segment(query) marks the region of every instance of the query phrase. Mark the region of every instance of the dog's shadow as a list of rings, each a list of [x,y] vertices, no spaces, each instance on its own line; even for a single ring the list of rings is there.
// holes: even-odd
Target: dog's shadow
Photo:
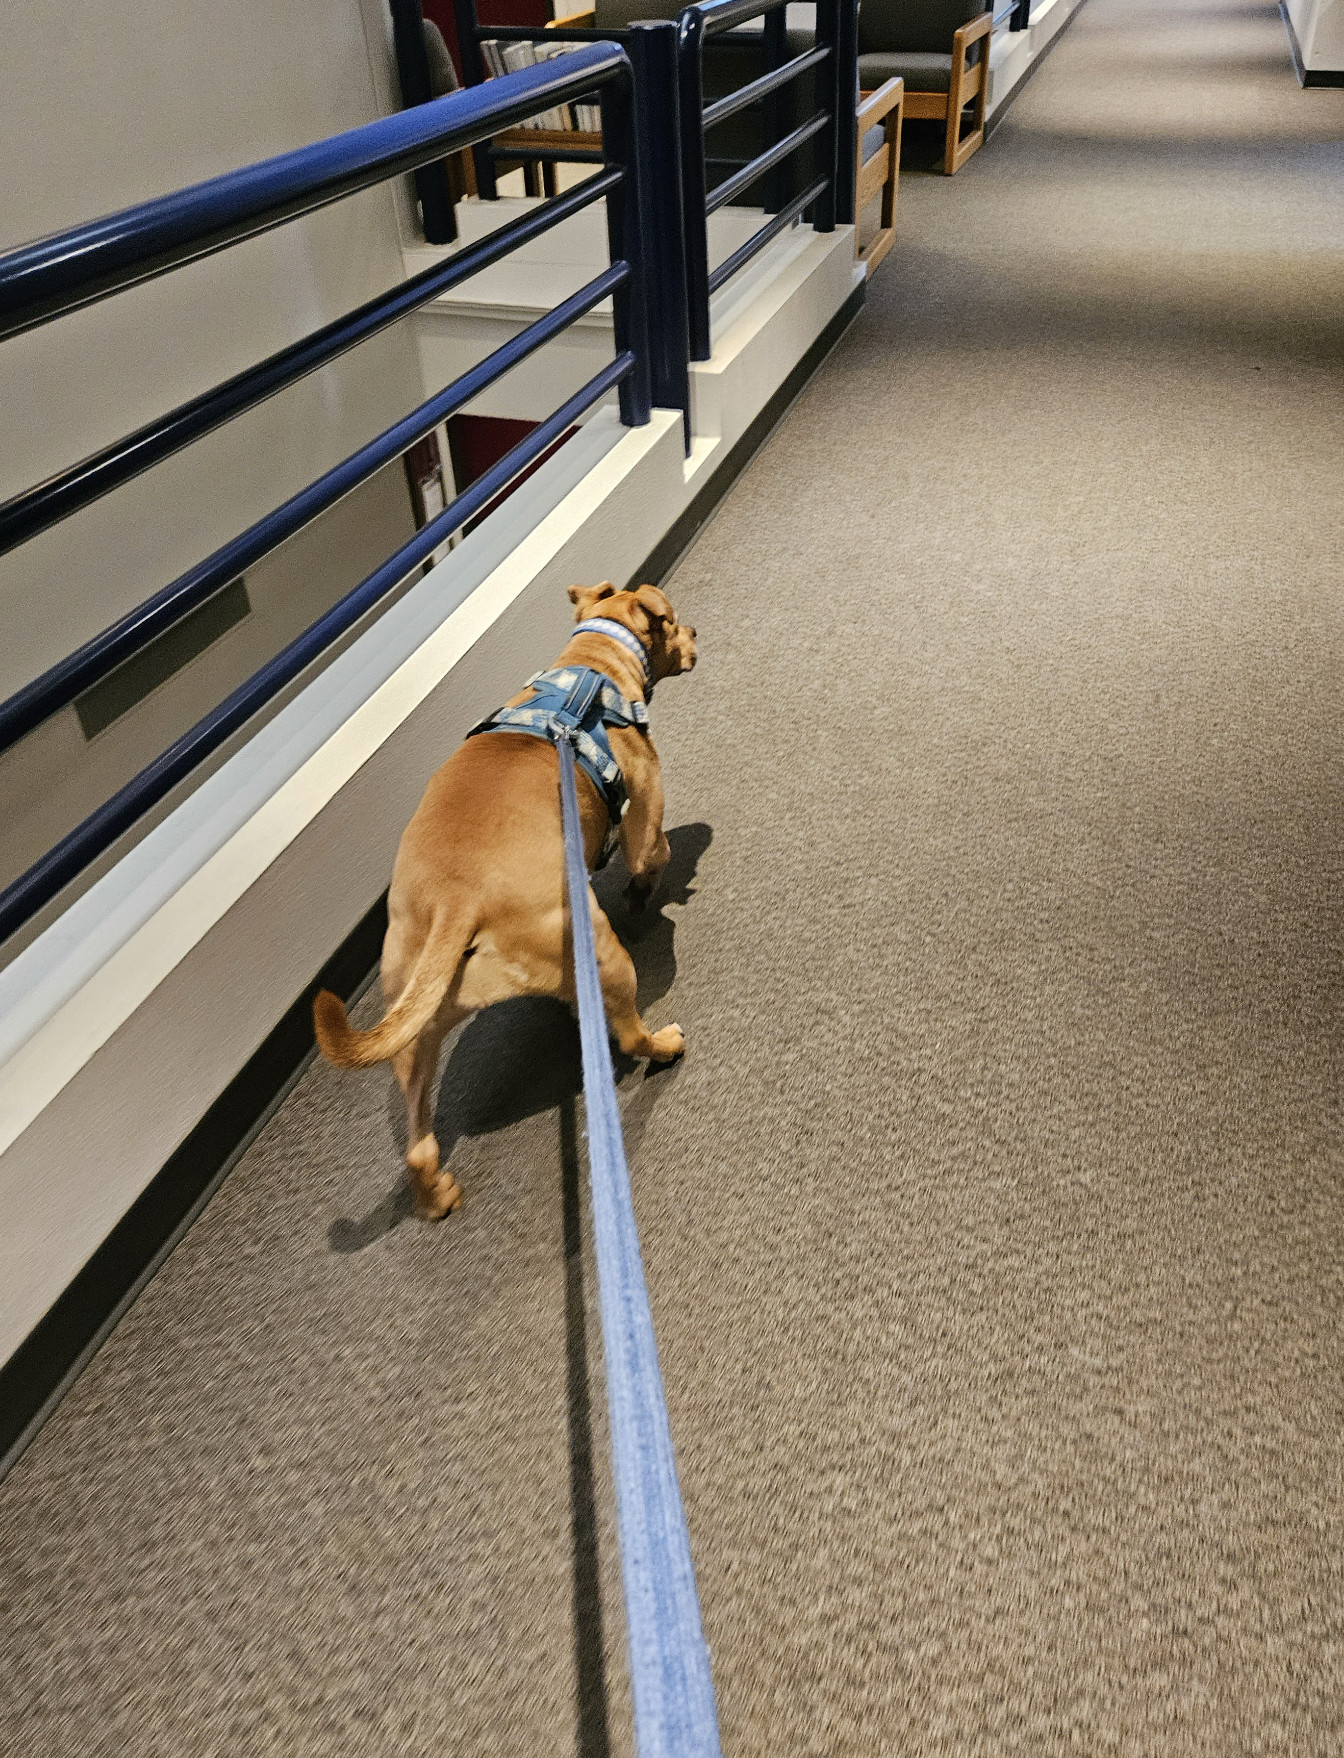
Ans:
[[[567,1004],[550,998],[523,996],[506,1000],[471,1017],[451,1040],[435,1104],[434,1127],[446,1163],[457,1140],[496,1132],[555,1108],[582,1091],[582,1067],[577,1021]],[[675,923],[665,912],[667,904],[685,905],[695,893],[696,869],[714,834],[708,824],[692,823],[668,831],[671,857],[654,902],[639,912],[631,910],[623,892],[629,876],[618,854],[594,880],[594,891],[636,964],[639,1008],[646,1009],[668,992],[676,976]],[[328,1229],[329,1248],[338,1253],[361,1252],[413,1215],[409,1181],[403,1176],[363,1218],[337,1218]],[[653,1091],[650,1087],[622,1108],[628,1149],[636,1146],[652,1107]],[[400,1159],[406,1148],[405,1106],[394,1083],[389,1090],[389,1125]],[[623,1081],[640,1066],[612,1048],[617,1082]],[[647,1066],[645,1081],[660,1072],[655,1064]]]

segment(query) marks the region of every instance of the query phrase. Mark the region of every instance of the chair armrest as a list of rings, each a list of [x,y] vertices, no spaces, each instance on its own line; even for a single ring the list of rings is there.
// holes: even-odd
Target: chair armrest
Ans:
[[[595,7],[554,18],[544,28],[588,29],[595,28]]]
[[[959,60],[963,62],[967,48],[976,41],[992,33],[994,18],[992,10],[987,10],[959,29],[954,34],[952,51],[954,64]]]
[[[857,113],[857,131],[860,140],[866,130],[884,119],[902,100],[904,89],[903,79],[897,77],[886,81],[874,91],[860,94],[860,103]]]

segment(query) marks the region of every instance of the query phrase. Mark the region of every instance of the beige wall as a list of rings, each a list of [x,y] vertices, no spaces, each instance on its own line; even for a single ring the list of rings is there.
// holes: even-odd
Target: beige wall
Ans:
[[[368,32],[360,0],[228,0],[213,6],[172,7],[161,0],[34,0],[7,10],[0,68],[0,250],[382,115],[392,102],[383,9],[367,0]],[[18,491],[401,279],[405,198],[387,185],[0,346],[0,496]],[[8,694],[417,403],[424,396],[415,347],[404,327],[387,334],[0,561],[0,694]],[[386,553],[409,528],[409,504],[375,491],[337,511],[354,545],[315,533],[270,560],[248,624],[226,637],[209,682],[226,688],[258,662],[258,652],[292,632],[297,605],[315,615],[349,580],[332,555]],[[60,817],[47,798],[41,825],[15,826],[19,803],[39,793],[87,803],[96,775],[126,768],[106,755],[120,737],[114,727],[95,762],[74,727],[40,733],[0,765],[0,804],[26,849]],[[208,702],[169,684],[139,709],[127,753],[169,740]]]

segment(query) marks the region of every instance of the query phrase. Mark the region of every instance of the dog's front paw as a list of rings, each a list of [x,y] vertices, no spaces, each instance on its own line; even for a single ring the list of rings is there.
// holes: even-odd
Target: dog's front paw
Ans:
[[[673,1024],[659,1030],[651,1035],[652,1053],[651,1059],[660,1062],[669,1062],[681,1056],[685,1049],[685,1036],[679,1024]]]

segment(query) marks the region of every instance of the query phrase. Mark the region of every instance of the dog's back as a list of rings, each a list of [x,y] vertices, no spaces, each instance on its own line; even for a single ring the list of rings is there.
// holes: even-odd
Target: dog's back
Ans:
[[[400,842],[389,897],[389,930],[383,958],[384,991],[397,998],[379,1025],[364,1033],[351,1029],[341,1000],[325,991],[314,1006],[315,1034],[322,1053],[338,1067],[360,1067],[391,1059],[422,1032],[447,1002],[455,1012],[470,1012],[516,993],[520,976],[545,985],[564,962],[563,850],[556,749],[546,740],[488,731],[469,739],[437,770]],[[580,808],[590,862],[603,839],[606,808],[592,783],[580,772]]]

